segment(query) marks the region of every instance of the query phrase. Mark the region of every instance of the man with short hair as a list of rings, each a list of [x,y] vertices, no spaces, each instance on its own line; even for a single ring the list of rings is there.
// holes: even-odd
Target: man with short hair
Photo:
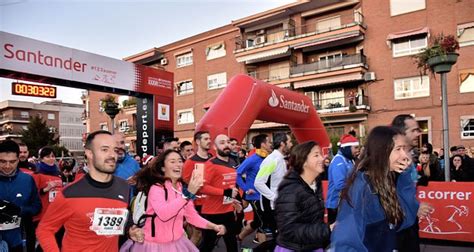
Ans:
[[[239,150],[238,140],[235,138],[230,138],[230,150],[231,150],[230,154],[230,158],[234,159],[234,161],[238,164],[236,165],[240,165]]]
[[[185,183],[189,183],[194,169],[196,164],[203,164],[209,160],[212,156],[209,152],[211,145],[211,139],[210,135],[208,131],[199,131],[194,134],[194,142],[197,147],[197,152],[186,160],[183,167],[182,177]],[[190,234],[190,239],[197,247],[201,239],[201,230],[195,227],[190,225],[188,230]],[[198,213],[201,214],[202,204],[202,199],[198,198],[193,202]],[[196,194],[200,194],[199,190]]]
[[[200,190],[205,196],[202,208],[202,216],[206,219],[216,224],[221,224],[226,227],[227,233],[223,236],[226,247],[226,251],[231,252],[238,252],[237,237],[238,228],[234,211],[236,207],[240,212],[242,208],[238,209],[238,204],[235,200],[238,194],[238,190],[235,186],[236,178],[236,171],[232,160],[229,156],[231,151],[230,148],[230,141],[227,135],[220,134],[215,138],[214,145],[216,152],[216,157],[205,163],[204,173],[205,177],[205,181],[203,186]],[[203,239],[200,247],[200,251],[207,252],[211,252],[216,244],[217,237],[215,232],[209,232],[209,230],[203,230]]]
[[[400,171],[397,180],[397,192],[404,215],[404,220],[401,224],[397,232],[397,239],[398,251],[402,252],[405,251],[413,252],[420,251],[419,244],[420,244],[419,237],[418,217],[427,216],[433,209],[428,203],[419,203],[416,197],[416,186],[418,175],[415,162],[412,159],[412,164],[404,171]],[[413,116],[406,114],[402,114],[395,117],[392,122],[392,127],[396,128],[405,133],[407,143],[412,153],[414,148],[418,146],[418,139],[421,134],[421,130],[416,120]]]
[[[179,138],[175,137],[169,137],[171,138],[166,138],[163,144],[163,151],[164,151],[168,149],[172,149],[178,151],[179,151]]]
[[[467,168],[467,172],[470,178],[469,180],[472,181],[474,181],[474,160],[467,155],[466,152],[466,147],[465,149],[464,145],[458,145],[457,148],[457,154],[461,156],[462,158],[462,164]]]
[[[18,252],[23,251],[22,242],[22,232],[20,224],[22,218],[27,218],[31,220],[31,217],[39,213],[41,209],[41,204],[36,185],[32,177],[24,173],[18,168],[20,148],[13,140],[7,140],[0,143],[0,238],[7,243],[9,251]]]
[[[237,183],[244,192],[244,199],[250,203],[252,207],[254,215],[253,221],[248,225],[245,226],[238,237],[241,240],[254,231],[261,228],[263,215],[260,205],[260,195],[255,188],[254,183],[262,162],[272,151],[271,143],[267,134],[260,134],[255,136],[253,142],[256,149],[255,154],[247,158],[237,169]]]
[[[117,166],[115,170],[114,175],[119,177],[125,180],[127,180],[134,176],[140,169],[140,165],[135,161],[133,157],[128,154],[125,148],[125,138],[123,134],[119,132],[113,135],[114,139],[116,142],[115,146],[115,150],[117,154]]]
[[[180,144],[180,152],[183,158],[186,160],[192,156],[193,154],[194,156],[194,151],[192,143],[186,140]]]
[[[278,186],[283,179],[287,172],[287,165],[284,157],[289,154],[292,147],[292,143],[290,135],[285,133],[275,133],[273,137],[273,152],[264,159],[261,164],[254,183],[255,188],[261,195],[260,200],[260,204],[263,211],[264,212],[263,227],[271,230],[273,234],[274,238],[276,238],[276,222],[274,216],[274,202],[278,195]]]
[[[19,155],[19,162],[18,166],[24,173],[32,175],[35,171],[36,173],[36,165],[28,161],[29,155],[29,151],[27,145],[23,143],[19,143],[20,152]]]
[[[110,132],[101,130],[92,133],[87,137],[85,145],[85,153],[88,163],[89,172],[80,180],[70,185],[57,195],[55,201],[51,203],[37,230],[37,238],[44,251],[60,252],[59,248],[54,235],[63,225],[66,231],[63,240],[61,251],[67,252],[78,251],[118,251],[118,245],[119,235],[123,235],[128,213],[129,191],[127,182],[120,178],[113,175],[116,169],[117,153],[116,141]]]

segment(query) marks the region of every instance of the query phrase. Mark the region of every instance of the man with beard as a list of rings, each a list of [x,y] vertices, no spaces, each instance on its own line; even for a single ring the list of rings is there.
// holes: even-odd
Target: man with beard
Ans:
[[[28,161],[29,155],[29,151],[27,145],[23,143],[19,143],[20,152],[19,155],[19,162],[18,166],[21,170],[23,172],[27,174],[33,174],[36,170],[36,165]]]
[[[59,248],[55,238],[55,234],[63,225],[66,231],[63,239],[61,251],[118,251],[118,243],[119,235],[123,235],[128,213],[129,192],[127,183],[123,179],[113,176],[116,166],[117,155],[116,150],[116,142],[110,132],[101,130],[92,133],[87,137],[85,145],[85,154],[87,159],[89,171],[83,178],[67,187],[63,191],[59,192],[54,202],[52,202],[37,229],[37,238],[44,251],[60,252]]]
[[[395,117],[392,122],[392,127],[396,128],[405,133],[407,144],[410,148],[412,163],[406,170],[397,172],[397,193],[404,215],[404,220],[397,231],[397,239],[398,251],[402,252],[406,251],[413,252],[420,251],[419,244],[419,232],[418,217],[426,216],[434,210],[428,203],[419,203],[416,197],[416,185],[418,177],[418,173],[416,169],[416,165],[413,159],[419,159],[413,155],[413,149],[418,146],[418,138],[421,134],[421,130],[419,127],[418,123],[413,116],[406,114],[402,114]]]
[[[261,194],[260,201],[261,208],[264,213],[262,228],[267,229],[273,234],[273,238],[276,239],[276,222],[274,216],[274,201],[276,200],[278,187],[283,178],[287,172],[287,165],[285,159],[285,155],[289,154],[292,144],[290,135],[283,133],[275,133],[273,137],[273,152],[264,159],[261,164],[254,183],[256,190]],[[269,243],[265,244],[260,245],[274,247],[275,243]]]
[[[0,234],[1,240],[6,241],[9,251],[23,251],[22,242],[22,231],[20,227],[20,222],[22,218],[28,218],[30,222],[30,226],[28,228],[32,229],[31,217],[39,213],[41,209],[41,202],[39,198],[36,185],[32,177],[24,173],[18,169],[20,147],[13,140],[7,140],[0,143]],[[35,240],[33,235],[33,245]]]
[[[235,201],[238,194],[238,190],[235,186],[236,182],[236,170],[232,167],[235,165],[229,157],[230,153],[230,141],[228,136],[222,134],[217,136],[214,142],[217,156],[205,163],[205,168],[204,172],[205,178],[204,186],[200,190],[205,196],[202,208],[202,216],[206,219],[216,224],[221,224],[225,226],[227,231],[223,238],[228,252],[238,252],[237,239],[237,226],[236,217],[234,213],[234,207],[238,210],[242,210],[240,205]],[[208,252],[212,251],[216,243],[217,236],[215,232],[211,230],[203,230],[203,238],[199,251]]]
[[[113,135],[116,142],[116,148],[115,150],[117,154],[117,166],[115,170],[114,175],[119,177],[125,180],[127,180],[134,176],[138,172],[140,168],[139,164],[135,161],[133,157],[128,154],[125,149],[125,138],[123,133],[117,133]]]
[[[194,169],[196,164],[203,164],[209,160],[212,157],[209,153],[210,148],[211,144],[211,140],[209,132],[205,131],[199,131],[194,134],[194,141],[197,147],[197,152],[192,156],[185,161],[183,168],[182,176],[185,183],[189,183]],[[188,229],[188,233],[192,242],[197,246],[198,246],[201,239],[201,230],[189,224]],[[198,197],[194,202],[195,207],[198,213],[201,214],[202,204],[202,200]],[[198,194],[202,193],[199,190],[197,193]]]

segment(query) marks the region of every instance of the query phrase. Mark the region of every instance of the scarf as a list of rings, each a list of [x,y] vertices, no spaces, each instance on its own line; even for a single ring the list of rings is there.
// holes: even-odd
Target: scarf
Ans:
[[[56,176],[60,175],[60,171],[59,170],[55,164],[51,166],[46,164],[47,163],[41,162],[40,162],[37,169],[38,173],[46,174],[47,175]]]
[[[265,158],[269,155],[269,153],[263,149],[256,149],[256,152],[255,153],[260,156],[260,157]]]

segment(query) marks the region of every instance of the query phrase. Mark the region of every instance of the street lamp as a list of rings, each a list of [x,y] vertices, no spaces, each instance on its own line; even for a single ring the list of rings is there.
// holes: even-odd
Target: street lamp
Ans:
[[[107,115],[111,118],[111,122],[112,128],[111,133],[114,134],[115,126],[114,117],[118,114],[120,110],[118,107],[119,104],[114,101],[107,100],[106,102],[105,100],[105,106],[104,110]]]
[[[436,56],[428,59],[428,64],[434,73],[440,74],[441,78],[442,103],[443,125],[443,137],[445,172],[445,181],[450,181],[450,169],[449,146],[449,133],[448,110],[447,87],[447,73],[451,71],[451,67],[456,63],[459,54],[455,53],[446,53],[448,54]]]

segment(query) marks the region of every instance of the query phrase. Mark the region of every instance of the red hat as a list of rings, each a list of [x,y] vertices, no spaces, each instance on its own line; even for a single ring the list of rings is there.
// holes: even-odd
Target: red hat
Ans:
[[[341,137],[340,142],[340,147],[355,146],[359,146],[360,144],[358,140],[358,139],[353,136],[349,134],[345,134]]]
[[[146,155],[142,160],[142,164],[144,165],[148,165],[146,164],[151,161],[154,157],[153,155]]]

